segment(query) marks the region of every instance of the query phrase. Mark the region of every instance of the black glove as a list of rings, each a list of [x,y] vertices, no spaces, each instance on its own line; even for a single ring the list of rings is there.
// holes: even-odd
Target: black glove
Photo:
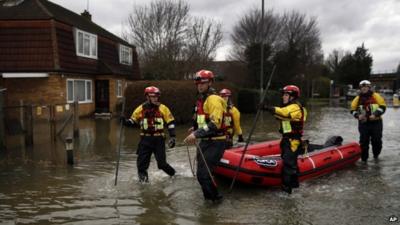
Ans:
[[[126,119],[124,116],[120,116],[119,119],[120,122],[124,123]]]
[[[276,113],[275,112],[275,107],[273,106],[265,106],[265,110],[271,113],[272,114]]]
[[[241,135],[239,135],[238,138],[238,142],[244,142],[243,136]]]
[[[168,142],[168,147],[170,148],[174,148],[176,143],[176,138],[174,137],[170,137],[170,138]]]
[[[124,125],[128,127],[134,127],[135,126],[135,122],[131,119],[125,119],[123,122]]]
[[[356,111],[351,111],[351,113],[354,117],[354,118],[358,119],[359,115],[360,114]]]

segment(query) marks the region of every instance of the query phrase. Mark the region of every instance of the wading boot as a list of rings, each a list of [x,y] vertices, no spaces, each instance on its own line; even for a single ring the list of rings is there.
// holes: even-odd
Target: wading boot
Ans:
[[[282,185],[281,188],[282,190],[289,194],[292,194],[292,188],[290,186]]]
[[[139,174],[139,182],[142,183],[148,183],[148,175],[144,174]]]

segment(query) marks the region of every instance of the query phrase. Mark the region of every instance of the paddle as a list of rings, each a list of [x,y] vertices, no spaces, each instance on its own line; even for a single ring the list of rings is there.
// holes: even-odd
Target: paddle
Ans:
[[[125,106],[125,97],[123,97],[122,100],[122,108],[121,112],[120,121],[120,128],[119,135],[118,148],[117,163],[116,167],[115,182],[115,186],[117,185],[117,181],[119,169],[120,156],[121,146],[122,133],[124,125],[123,124],[123,120],[121,118],[123,118],[124,114]]]
[[[239,164],[236,170],[230,186],[230,192],[232,191],[234,184],[239,172],[241,166],[243,162],[244,156],[248,148],[249,142],[250,144],[251,137],[255,129],[259,116],[261,113],[262,109],[261,105],[263,104],[266,94],[270,86],[270,85],[272,78],[273,75],[275,71],[276,65],[274,65],[271,74],[269,78],[268,83],[266,88],[262,94],[257,112],[247,139],[246,142],[243,152],[241,156]]]

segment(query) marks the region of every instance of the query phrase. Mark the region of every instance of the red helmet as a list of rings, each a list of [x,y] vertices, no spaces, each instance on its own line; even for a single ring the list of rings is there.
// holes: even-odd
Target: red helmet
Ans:
[[[283,93],[287,93],[291,96],[296,97],[294,98],[300,97],[300,90],[297,86],[293,85],[288,85],[284,87],[282,91]]]
[[[146,87],[144,90],[144,95],[147,96],[155,97],[159,97],[161,93],[159,89],[157,87],[153,86],[148,86],[150,87]]]
[[[230,97],[231,95],[231,91],[228,89],[223,89],[219,92],[220,96],[225,97]]]
[[[212,72],[208,70],[201,70],[197,72],[194,79],[196,84],[202,83],[206,83],[210,81],[212,81],[214,80],[214,76],[213,72]]]

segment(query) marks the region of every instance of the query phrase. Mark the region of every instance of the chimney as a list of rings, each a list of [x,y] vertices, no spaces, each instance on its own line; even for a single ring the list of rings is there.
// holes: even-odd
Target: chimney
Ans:
[[[90,11],[84,10],[85,11],[81,13],[81,16],[89,20],[90,22],[91,20],[92,15],[88,12]]]

